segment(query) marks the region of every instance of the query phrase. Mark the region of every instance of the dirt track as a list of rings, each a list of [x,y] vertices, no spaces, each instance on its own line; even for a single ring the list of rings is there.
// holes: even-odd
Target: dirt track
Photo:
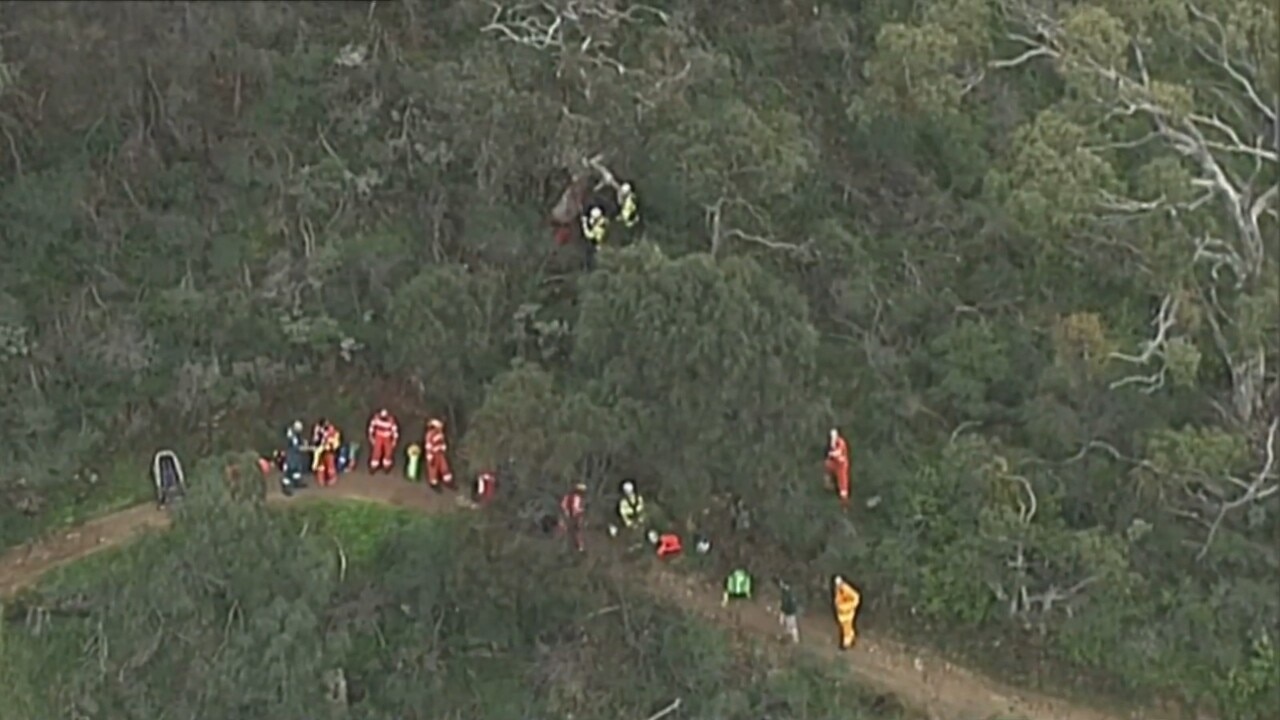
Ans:
[[[802,648],[847,663],[856,681],[899,698],[903,703],[926,713],[930,720],[988,720],[999,717],[1054,720],[1165,720],[1165,716],[1144,712],[1123,716],[1085,708],[1070,703],[1015,689],[970,672],[923,652],[898,646],[871,633],[861,635],[857,649],[843,654],[834,649],[835,625],[814,612],[801,621]],[[169,524],[168,515],[146,504],[100,518],[35,543],[17,548],[0,556],[0,599],[33,585],[44,573],[97,551],[123,543],[148,528],[163,528]],[[720,608],[718,589],[700,580],[655,568],[647,587],[668,599],[681,597],[684,607],[710,619],[768,638],[778,633],[777,618],[761,603]],[[456,509],[453,495],[437,496],[420,486],[357,472],[344,476],[337,487],[320,490],[312,489],[287,501],[276,489],[269,493],[268,502],[304,503],[316,499],[358,499],[414,509],[424,513],[450,512]]]

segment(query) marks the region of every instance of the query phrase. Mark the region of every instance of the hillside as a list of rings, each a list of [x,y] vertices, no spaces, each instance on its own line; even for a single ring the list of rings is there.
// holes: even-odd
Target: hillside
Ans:
[[[1280,699],[1280,475],[1274,452],[1280,417],[1280,201],[1280,49],[1275,4],[1257,0],[1148,3],[940,0],[918,3],[670,2],[642,5],[613,0],[514,4],[426,1],[396,3],[4,3],[0,13],[0,431],[11,447],[0,477],[0,537],[9,545],[70,518],[126,505],[146,488],[129,464],[159,442],[193,456],[276,441],[293,416],[343,415],[349,435],[375,406],[388,404],[416,434],[427,411],[447,418],[460,472],[502,464],[515,478],[514,507],[537,508],[581,478],[608,507],[619,479],[636,477],[666,528],[711,531],[729,561],[818,588],[834,571],[853,574],[864,591],[867,627],[1031,686],[1152,706],[1183,705],[1228,720],[1261,720]],[[583,271],[581,245],[556,246],[547,220],[570,179],[602,166],[636,185],[642,225],[612,230],[593,272]],[[822,443],[835,425],[852,444],[854,508],[843,514],[823,481]],[[731,536],[729,508],[736,497],[753,515],[750,534]]]
[[[787,662],[765,645],[739,642],[718,627],[692,619],[597,567],[554,562],[557,554],[525,537],[476,541],[485,528],[468,517],[426,521],[414,512],[386,510],[375,505],[311,505],[287,515],[271,514],[260,504],[227,498],[211,466],[169,534],[144,536],[137,544],[69,566],[37,592],[19,597],[8,616],[27,618],[0,646],[0,680],[6,681],[2,720],[63,717],[162,718],[195,717],[425,719],[429,718],[646,717],[666,707],[672,717],[732,717],[779,713],[800,717],[839,708],[847,718],[915,718],[886,698],[863,692],[803,656]],[[529,586],[527,571],[554,584]]]

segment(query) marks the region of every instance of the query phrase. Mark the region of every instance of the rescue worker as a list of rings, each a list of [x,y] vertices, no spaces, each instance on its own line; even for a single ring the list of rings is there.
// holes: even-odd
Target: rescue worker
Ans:
[[[856,642],[856,629],[855,625],[856,615],[860,605],[860,594],[857,589],[841,576],[836,574],[833,579],[833,603],[836,617],[840,630],[840,649],[847,650],[853,647]]]
[[[726,607],[731,599],[750,599],[752,592],[752,578],[742,567],[732,571],[728,576],[725,583],[725,589],[722,600],[722,607]]]
[[[793,644],[799,644],[798,605],[792,586],[784,580],[779,578],[776,582],[780,591],[779,621],[785,636],[790,639]]]
[[[392,470],[394,462],[394,456],[399,437],[399,426],[397,420],[387,409],[382,408],[371,419],[368,426],[368,438],[370,442],[370,452],[369,469],[371,473],[381,470],[388,472]]]
[[[336,483],[337,471],[337,454],[342,444],[341,434],[337,427],[325,419],[321,419],[318,425],[320,429],[319,435],[320,439],[314,450],[312,469],[316,475],[317,483],[322,486],[331,486]]]
[[[407,448],[406,455],[406,479],[411,482],[418,482],[420,474],[421,458],[422,451],[420,446],[416,443],[411,445]]]
[[[432,418],[428,422],[428,428],[425,435],[424,445],[426,456],[426,466],[428,483],[432,489],[439,491],[443,485],[455,490],[453,476],[446,456],[447,446],[444,424],[442,420]]]
[[[301,420],[295,420],[286,431],[286,444],[280,468],[282,473],[281,482],[282,492],[287,496],[291,496],[294,490],[304,487],[303,473],[306,462],[305,453],[309,449],[303,434],[304,426]]]
[[[619,502],[617,511],[624,527],[628,529],[633,529],[643,526],[645,522],[645,507],[643,497],[637,493],[634,481],[629,479],[623,482],[621,488],[622,496]]]
[[[647,538],[650,544],[654,546],[656,555],[660,559],[665,559],[673,556],[678,555],[682,552],[682,544],[679,536],[673,533],[665,533],[661,534],[655,530],[650,530],[647,534]]]
[[[349,472],[355,469],[357,465],[357,458],[359,446],[358,443],[352,442],[341,446],[337,454],[337,469],[340,474]]]
[[[576,551],[580,553],[585,551],[584,535],[585,529],[585,513],[586,507],[585,498],[587,490],[587,485],[579,483],[571,491],[562,498],[560,504],[561,516],[561,527],[567,532]]]
[[[582,219],[582,230],[584,239],[587,243],[586,263],[588,268],[594,268],[596,254],[599,248],[605,242],[608,226],[608,219],[600,207],[594,205]]]
[[[634,229],[639,221],[638,204],[632,184],[623,182],[618,189],[619,212],[618,218],[627,229]]]
[[[493,499],[496,493],[497,485],[497,478],[495,473],[487,471],[483,471],[477,476],[472,499],[477,506],[484,506],[490,503]]]
[[[848,444],[836,428],[830,429],[825,467],[828,474],[833,480],[842,506],[845,510],[849,507],[850,485],[850,461]]]
[[[313,426],[311,433],[310,446],[313,450],[322,443],[328,425],[328,421],[324,418],[320,418]]]

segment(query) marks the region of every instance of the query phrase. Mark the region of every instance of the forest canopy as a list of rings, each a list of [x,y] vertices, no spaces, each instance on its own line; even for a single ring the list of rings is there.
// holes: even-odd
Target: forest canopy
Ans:
[[[156,442],[204,453],[277,440],[285,422],[322,401],[367,412],[376,402],[448,415],[467,471],[509,460],[521,475],[520,499],[534,502],[579,477],[599,486],[636,476],[671,523],[685,528],[737,497],[752,509],[759,562],[820,577],[854,567],[884,625],[1009,672],[1040,666],[1036,681],[1188,703],[1230,718],[1264,718],[1280,692],[1280,471],[1275,459],[1280,412],[1280,17],[1268,0],[809,2],[756,1],[487,3],[410,0],[398,3],[6,3],[0,7],[0,430],[11,448],[0,474],[0,525],[14,529],[78,496],[108,492],[78,480]],[[596,159],[637,187],[642,229],[613,236],[586,273],[576,245],[557,247],[545,222],[565,183]],[[846,519],[822,484],[821,443],[834,424],[852,444],[854,509]]]

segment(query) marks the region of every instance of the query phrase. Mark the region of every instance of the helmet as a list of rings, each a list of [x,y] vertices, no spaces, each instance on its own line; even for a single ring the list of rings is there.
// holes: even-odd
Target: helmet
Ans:
[[[659,540],[659,534],[657,530],[652,530],[652,529],[647,532],[646,536],[648,540],[652,544],[657,544]]]
[[[295,433],[299,434],[303,432],[304,428],[304,423],[300,420],[295,420],[291,426],[291,430]]]
[[[629,480],[623,482],[622,487],[622,492],[626,495],[631,495],[635,493],[635,486],[633,481]]]
[[[839,585],[845,582],[844,578],[838,574],[833,576],[833,585]]]
[[[436,429],[443,429],[444,424],[441,420],[432,418],[428,422],[428,427]]]
[[[603,215],[603,211],[598,207],[592,207],[589,214],[590,219],[595,220],[600,219]]]
[[[619,189],[619,194],[623,196],[629,195],[634,191],[630,183],[622,183]]]
[[[377,414],[379,418],[386,419],[390,415],[389,411],[385,408],[379,410]]]
[[[587,490],[587,485],[583,483],[579,483],[574,486],[574,491],[581,493],[585,493]]]

